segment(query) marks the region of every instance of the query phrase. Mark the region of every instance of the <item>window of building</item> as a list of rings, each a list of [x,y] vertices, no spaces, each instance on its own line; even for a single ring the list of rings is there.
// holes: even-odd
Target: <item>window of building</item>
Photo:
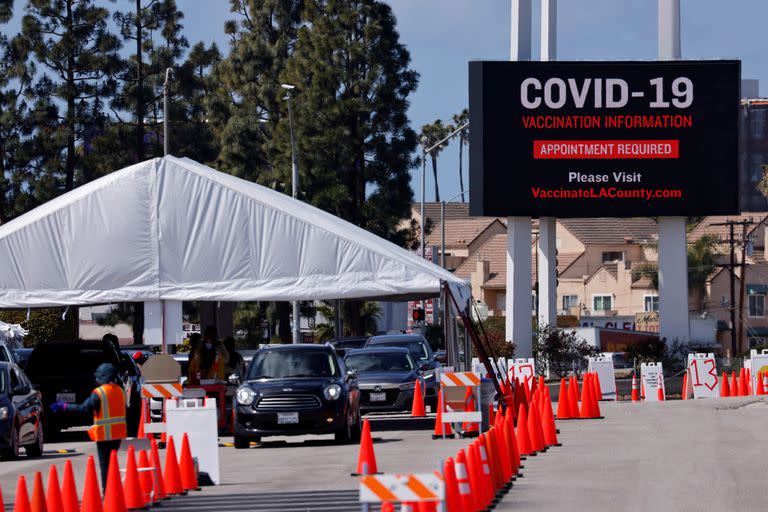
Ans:
[[[602,252],[602,262],[606,262],[621,261],[623,260],[623,252],[619,251],[616,252],[610,251],[608,252]]]
[[[764,310],[765,295],[759,294],[749,294],[748,297],[748,306],[749,310],[748,317],[763,317],[765,313]]]
[[[655,312],[659,311],[659,297],[656,295],[644,295],[644,312]]]
[[[562,310],[568,310],[571,308],[578,306],[578,295],[566,295],[562,297]]]
[[[506,293],[502,292],[501,292],[497,294],[496,299],[496,310],[501,311],[505,311],[506,307]]]
[[[593,295],[593,308],[595,311],[610,310],[612,309],[612,295],[608,294],[604,295]]]

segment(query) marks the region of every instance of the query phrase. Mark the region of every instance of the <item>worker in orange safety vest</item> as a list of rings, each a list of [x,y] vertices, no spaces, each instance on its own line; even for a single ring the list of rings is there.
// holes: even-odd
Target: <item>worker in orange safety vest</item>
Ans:
[[[63,412],[86,413],[93,413],[93,425],[88,431],[90,439],[96,442],[101,472],[102,485],[105,490],[110,456],[112,451],[119,448],[121,440],[127,437],[126,410],[125,391],[116,383],[117,371],[113,364],[103,363],[96,368],[94,376],[98,386],[82,404],[75,404],[58,401],[52,404],[50,409],[55,413]]]

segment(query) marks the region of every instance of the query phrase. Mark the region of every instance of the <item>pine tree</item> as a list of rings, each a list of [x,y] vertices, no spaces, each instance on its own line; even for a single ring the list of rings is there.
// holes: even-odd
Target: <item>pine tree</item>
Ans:
[[[47,170],[58,182],[63,179],[65,192],[71,190],[77,182],[89,181],[93,174],[84,166],[81,153],[89,151],[90,140],[105,127],[107,119],[104,111],[115,91],[116,82],[112,77],[119,70],[120,60],[118,54],[120,42],[108,29],[109,11],[105,8],[96,6],[94,0],[29,0],[23,20],[22,34],[34,55],[42,73],[35,87],[38,98],[55,97],[62,105],[61,113],[48,110],[56,126],[49,136],[49,154],[45,158]]]

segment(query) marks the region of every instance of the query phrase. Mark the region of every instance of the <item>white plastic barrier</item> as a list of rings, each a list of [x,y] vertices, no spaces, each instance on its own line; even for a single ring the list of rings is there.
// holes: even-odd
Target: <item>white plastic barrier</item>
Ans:
[[[510,381],[514,382],[517,377],[523,384],[527,380],[529,383],[529,387],[532,388],[535,383],[535,361],[532,357],[527,359],[508,359],[507,361],[508,373]]]
[[[666,396],[664,384],[662,362],[657,363],[641,363],[641,380],[644,386],[645,398],[646,401],[658,401],[658,390],[660,385],[665,398]]]
[[[602,396],[598,399],[603,400],[616,400],[616,388],[615,375],[612,356],[608,355],[602,354],[597,356],[588,358],[588,371],[596,373],[598,377]]]
[[[719,381],[714,353],[690,353],[687,359],[687,380],[688,384],[685,393],[686,398],[691,395],[695,398],[715,398],[719,397]]]
[[[759,372],[762,372],[764,377],[764,383],[765,381],[765,376],[768,375],[768,349],[763,349],[760,353],[755,349],[751,349],[751,377],[753,394],[757,394],[758,385],[757,381]]]
[[[216,485],[220,484],[220,475],[217,420],[218,422],[218,412],[216,400],[212,398],[205,399],[175,399],[167,400],[166,409],[166,431],[169,436],[173,436],[178,457],[181,453],[183,433],[188,433],[192,456],[198,460],[199,471],[207,473]]]

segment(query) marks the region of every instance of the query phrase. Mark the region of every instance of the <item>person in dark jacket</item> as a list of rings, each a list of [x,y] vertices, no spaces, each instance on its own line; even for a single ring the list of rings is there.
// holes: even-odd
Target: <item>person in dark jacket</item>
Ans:
[[[88,431],[89,437],[96,442],[103,489],[106,489],[107,474],[111,452],[119,448],[121,440],[127,437],[126,410],[125,391],[116,383],[117,373],[116,368],[111,363],[103,363],[96,368],[94,376],[98,386],[82,404],[73,404],[59,401],[52,404],[50,409],[55,413],[62,411],[71,411],[77,413],[93,413],[94,419],[93,425]]]

